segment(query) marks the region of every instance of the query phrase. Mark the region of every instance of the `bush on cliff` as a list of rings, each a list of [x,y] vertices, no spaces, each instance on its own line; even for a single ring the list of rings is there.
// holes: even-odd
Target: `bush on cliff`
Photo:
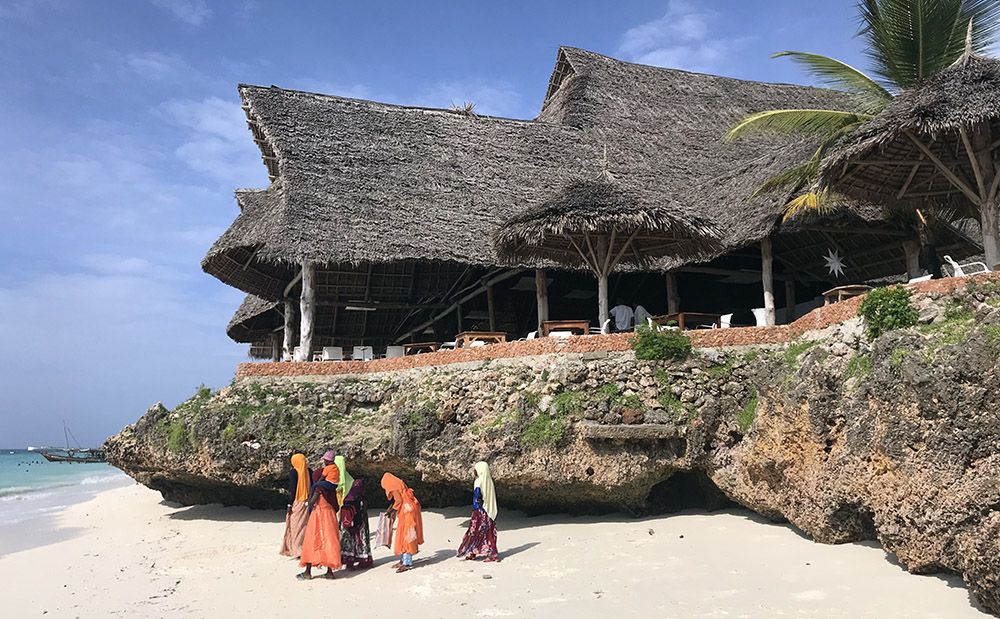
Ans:
[[[918,318],[918,313],[911,303],[911,294],[909,290],[900,286],[876,288],[868,294],[859,307],[858,313],[864,320],[868,337],[873,340],[887,332],[916,325]]]
[[[680,331],[674,329],[659,331],[651,329],[645,325],[637,327],[635,336],[631,340],[637,359],[644,360],[682,359],[689,356],[692,348],[690,339]]]

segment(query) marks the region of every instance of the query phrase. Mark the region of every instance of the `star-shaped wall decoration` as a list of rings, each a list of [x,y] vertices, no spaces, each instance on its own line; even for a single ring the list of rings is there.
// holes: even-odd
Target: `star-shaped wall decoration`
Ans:
[[[835,275],[839,277],[843,276],[843,270],[846,265],[845,264],[837,251],[838,250],[830,249],[824,258],[826,266],[830,275]]]

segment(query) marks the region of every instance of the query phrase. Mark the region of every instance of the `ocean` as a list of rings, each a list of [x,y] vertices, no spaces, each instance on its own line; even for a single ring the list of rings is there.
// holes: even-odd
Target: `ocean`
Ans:
[[[24,450],[2,449],[0,453],[0,527],[44,517],[59,511],[68,505],[88,499],[99,491],[130,484],[130,479],[122,472],[106,463],[50,463],[37,453]],[[4,534],[0,528],[0,538]]]

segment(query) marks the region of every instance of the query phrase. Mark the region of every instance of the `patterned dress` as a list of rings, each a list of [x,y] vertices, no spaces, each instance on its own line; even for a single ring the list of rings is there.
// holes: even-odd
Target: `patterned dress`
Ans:
[[[373,563],[370,542],[368,516],[364,501],[363,480],[354,480],[352,487],[345,498],[340,514],[341,528],[341,554],[343,564],[349,569],[363,569],[372,567]]]
[[[498,560],[496,523],[489,516],[483,506],[482,492],[479,487],[475,487],[473,495],[473,508],[470,525],[462,541],[457,553],[459,557],[473,558],[477,556],[484,556],[488,559]]]

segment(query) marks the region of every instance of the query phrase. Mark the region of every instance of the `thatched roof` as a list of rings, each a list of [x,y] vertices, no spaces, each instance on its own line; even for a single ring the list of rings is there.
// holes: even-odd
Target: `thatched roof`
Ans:
[[[609,179],[571,181],[549,199],[516,215],[501,226],[494,235],[494,242],[502,258],[514,262],[528,258],[550,260],[560,264],[579,268],[587,264],[573,245],[573,237],[616,233],[619,244],[631,238],[631,249],[622,254],[622,265],[645,266],[653,259],[665,257],[698,260],[713,256],[719,250],[720,242],[716,231],[696,217],[660,204],[643,204],[639,196]]]
[[[275,328],[283,325],[283,317],[279,310],[280,303],[263,299],[254,295],[247,295],[231,319],[227,327],[227,335],[236,342],[247,343],[253,343],[265,340],[271,335]]]
[[[849,196],[899,207],[919,207],[929,202],[961,209],[967,206],[967,199],[939,170],[907,133],[917,136],[935,156],[972,181],[975,176],[966,156],[959,131],[982,122],[994,124],[1000,119],[1000,60],[971,55],[929,78],[918,87],[902,92],[877,116],[844,139],[826,158],[821,172],[822,182]]]
[[[450,261],[487,267],[499,263],[489,240],[499,226],[525,208],[542,203],[575,178],[595,178],[604,167],[644,204],[662,206],[695,216],[722,231],[725,248],[740,247],[770,234],[786,196],[748,198],[763,180],[806,155],[813,145],[784,136],[769,136],[727,144],[721,138],[727,129],[746,114],[772,108],[823,107],[845,104],[843,94],[821,89],[754,82],[632,64],[574,48],[561,48],[542,112],[536,120],[525,121],[470,115],[446,110],[409,107],[267,87],[241,85],[239,89],[253,133],[274,182],[268,190],[236,194],[243,212],[207,254],[202,267],[227,283],[269,299],[279,299],[299,262],[354,264],[405,260]],[[667,259],[655,265],[659,270],[677,266],[680,261]]]

